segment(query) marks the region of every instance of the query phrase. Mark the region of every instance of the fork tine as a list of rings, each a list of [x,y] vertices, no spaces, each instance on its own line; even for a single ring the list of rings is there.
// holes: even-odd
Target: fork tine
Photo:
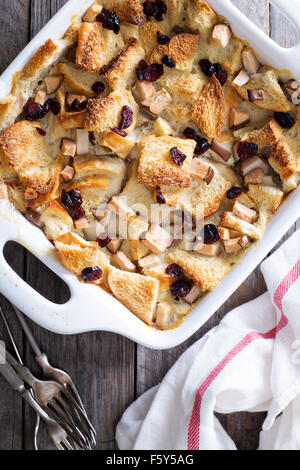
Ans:
[[[74,446],[72,445],[71,444],[68,439],[69,438],[65,438],[62,442],[62,444],[64,444],[67,448],[67,450],[76,450]]]
[[[69,403],[64,399],[62,395],[58,395],[57,394],[56,399],[65,410],[68,410],[68,412],[72,417],[74,421],[79,427],[81,431],[92,444],[92,439],[93,435],[91,434],[90,429],[86,427],[80,418],[76,408],[75,409],[71,407]]]
[[[64,390],[64,392],[66,396],[66,398],[70,401],[77,412],[84,421],[90,432],[93,436],[96,436],[96,432],[86,413],[84,412],[83,412],[82,408],[78,406],[78,404],[74,399],[70,393],[66,390]]]
[[[82,444],[85,448],[86,446],[86,442],[84,437],[77,427],[76,427],[72,421],[71,424],[69,420],[65,421],[62,417],[60,413],[60,410],[56,411],[57,407],[58,408],[56,404],[51,401],[50,406],[51,407],[47,406],[47,411],[50,417],[60,424],[63,428],[68,434],[72,434],[73,439],[77,441],[78,444]],[[53,410],[54,408],[55,412]]]

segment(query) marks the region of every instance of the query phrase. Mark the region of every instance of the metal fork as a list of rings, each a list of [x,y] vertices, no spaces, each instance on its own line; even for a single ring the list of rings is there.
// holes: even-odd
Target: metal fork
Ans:
[[[0,367],[0,373],[6,380],[12,388],[13,390],[17,391],[36,412],[43,420],[46,424],[48,433],[52,441],[57,449],[62,450],[73,450],[82,449],[67,433],[61,426],[49,417],[47,413],[43,410],[34,398],[29,390],[26,389],[24,383],[12,367],[8,364],[2,364]]]
[[[11,304],[21,325],[30,344],[35,354],[36,360],[42,369],[44,374],[44,377],[50,380],[54,380],[63,386],[67,392],[71,393],[71,394],[81,409],[82,413],[81,413],[83,421],[85,422],[85,426],[88,430],[92,444],[96,444],[96,432],[90,421],[87,416],[87,414],[81,399],[77,390],[71,378],[65,371],[52,367],[49,362],[46,354],[42,353],[26,321],[24,316],[18,308]]]

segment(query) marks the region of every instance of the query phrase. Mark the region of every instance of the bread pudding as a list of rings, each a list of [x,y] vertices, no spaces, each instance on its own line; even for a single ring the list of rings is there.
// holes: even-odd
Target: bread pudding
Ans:
[[[262,64],[255,51],[234,35],[227,21],[202,0],[103,0],[94,3],[81,18],[76,18],[61,40],[48,39],[23,69],[14,76],[11,92],[0,103],[0,199],[7,199],[33,224],[43,230],[63,264],[83,283],[90,283],[109,292],[145,323],[156,329],[165,330],[178,326],[206,293],[213,290],[248,250],[261,239],[268,224],[286,195],[298,186],[300,171],[300,82],[282,75],[268,64]]]

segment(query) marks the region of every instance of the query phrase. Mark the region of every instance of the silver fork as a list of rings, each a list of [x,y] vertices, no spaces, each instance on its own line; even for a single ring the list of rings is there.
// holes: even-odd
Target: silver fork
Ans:
[[[43,410],[34,398],[29,390],[26,389],[24,383],[12,367],[8,364],[2,364],[0,367],[0,372],[1,374],[11,386],[13,390],[17,391],[45,422],[47,429],[49,435],[56,448],[60,450],[73,450],[82,449],[67,433],[61,426],[49,417],[47,413]]]
[[[54,380],[63,386],[67,392],[71,393],[81,410],[82,419],[85,421],[85,426],[88,430],[92,444],[96,444],[96,432],[89,419],[81,399],[77,390],[71,378],[65,371],[52,367],[49,362],[46,354],[42,353],[26,321],[24,316],[18,308],[11,304],[21,325],[30,344],[35,354],[36,360],[42,369],[44,374],[44,377],[50,380]]]
[[[44,381],[36,378],[27,367],[21,366],[17,360],[7,351],[6,356],[7,361],[15,370],[22,379],[31,387],[34,397],[43,410],[65,430],[80,447],[87,450],[91,448],[90,436],[86,432],[86,430],[81,420],[82,416],[82,412],[77,403],[68,391],[61,385],[53,381]]]

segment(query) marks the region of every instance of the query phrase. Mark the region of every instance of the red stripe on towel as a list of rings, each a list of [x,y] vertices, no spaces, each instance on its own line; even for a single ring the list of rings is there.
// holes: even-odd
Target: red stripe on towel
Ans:
[[[300,275],[300,258],[295,265],[285,277],[277,288],[273,298],[275,304],[281,312],[281,317],[279,323],[271,330],[265,333],[256,332],[254,331],[248,334],[238,343],[212,371],[202,383],[197,391],[195,398],[191,417],[188,430],[188,450],[198,450],[200,439],[199,433],[200,427],[200,414],[203,397],[208,388],[225,367],[233,358],[253,341],[259,339],[274,339],[279,331],[283,329],[287,324],[288,320],[283,312],[282,305],[282,300],[284,296]]]

